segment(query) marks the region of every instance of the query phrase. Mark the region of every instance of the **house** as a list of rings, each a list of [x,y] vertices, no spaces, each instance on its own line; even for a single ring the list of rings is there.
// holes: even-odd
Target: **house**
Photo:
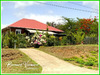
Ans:
[[[51,26],[49,26],[45,24],[35,20],[32,20],[32,19],[26,19],[25,18],[20,20],[2,29],[2,33],[6,33],[6,31],[10,30],[9,31],[12,31],[15,32],[16,34],[23,34],[23,33],[26,33],[27,36],[30,36],[31,34],[34,34],[36,32],[37,29],[40,32],[44,31],[44,33],[47,32],[47,28],[48,28],[48,33],[52,35],[52,34],[55,35],[56,37],[57,35],[60,36],[61,33],[63,33],[65,31],[60,30]],[[61,36],[62,36],[62,35]]]

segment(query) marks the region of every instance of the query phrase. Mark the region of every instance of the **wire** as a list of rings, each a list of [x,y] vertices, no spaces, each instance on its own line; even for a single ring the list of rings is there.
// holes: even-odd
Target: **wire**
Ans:
[[[79,9],[69,7],[57,5],[55,4],[45,3],[39,2],[35,2],[38,3],[47,5],[54,6],[64,8],[69,9],[81,11],[85,12],[96,13],[98,14],[98,12],[91,11]]]
[[[99,11],[98,9],[93,8],[86,6],[73,2],[67,2],[75,5],[77,5],[88,8],[93,9]]]

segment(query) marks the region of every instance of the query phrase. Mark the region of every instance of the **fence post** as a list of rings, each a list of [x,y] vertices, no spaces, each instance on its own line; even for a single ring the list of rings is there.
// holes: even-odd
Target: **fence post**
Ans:
[[[14,40],[14,49],[16,49],[16,40]]]

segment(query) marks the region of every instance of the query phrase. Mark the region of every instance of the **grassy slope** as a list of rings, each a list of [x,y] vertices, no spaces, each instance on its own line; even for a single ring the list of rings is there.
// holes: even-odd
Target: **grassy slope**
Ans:
[[[8,57],[6,57],[6,59],[2,58],[2,73],[41,73],[42,70],[42,67],[39,65],[25,54],[19,51],[19,50],[13,50],[13,49],[9,49],[12,50],[12,52],[15,51],[15,53],[16,53],[16,51],[19,51],[18,53],[20,53],[20,54],[16,54],[16,55],[10,55],[10,57],[8,56]],[[23,64],[21,66],[9,66],[7,67],[7,63],[9,63],[12,62],[12,64]],[[11,52],[9,52],[9,50],[6,50],[6,52],[8,52],[8,54],[10,53],[11,54]],[[25,67],[25,63],[27,63],[27,67]],[[7,60],[7,58],[10,58]],[[33,66],[30,66],[32,64]],[[4,52],[5,50],[3,49]],[[20,56],[20,54],[22,55]],[[34,66],[35,64],[36,66]],[[3,52],[2,52],[3,55]],[[7,54],[7,53],[6,53]],[[15,58],[14,57],[15,57]],[[37,64],[37,65],[36,64]]]
[[[47,53],[57,57],[63,60],[65,59],[69,62],[75,65],[77,65],[81,67],[85,67],[90,69],[94,69],[97,70],[98,68],[98,66],[96,65],[98,63],[98,45],[70,45],[66,46],[59,46],[45,47],[41,47],[38,49]],[[86,66],[85,64],[88,60],[91,61],[86,64],[88,64],[92,61],[90,60],[97,61],[92,63],[95,65],[91,66]],[[73,57],[77,57],[77,59],[75,59],[71,61],[71,60]],[[85,61],[82,65],[81,62],[82,62]],[[97,63],[95,64],[93,63]]]

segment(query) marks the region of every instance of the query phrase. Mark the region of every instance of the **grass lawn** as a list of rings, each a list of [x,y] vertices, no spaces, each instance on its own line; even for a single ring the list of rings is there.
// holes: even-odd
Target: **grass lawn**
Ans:
[[[66,46],[56,46],[46,47],[42,46],[38,49],[52,55],[57,57],[63,60],[71,63],[75,65],[77,65],[81,67],[85,67],[91,69],[98,70],[98,45],[70,45]]]
[[[42,67],[30,58],[25,54],[20,51],[16,49],[2,49],[2,73],[41,73],[42,69]]]

